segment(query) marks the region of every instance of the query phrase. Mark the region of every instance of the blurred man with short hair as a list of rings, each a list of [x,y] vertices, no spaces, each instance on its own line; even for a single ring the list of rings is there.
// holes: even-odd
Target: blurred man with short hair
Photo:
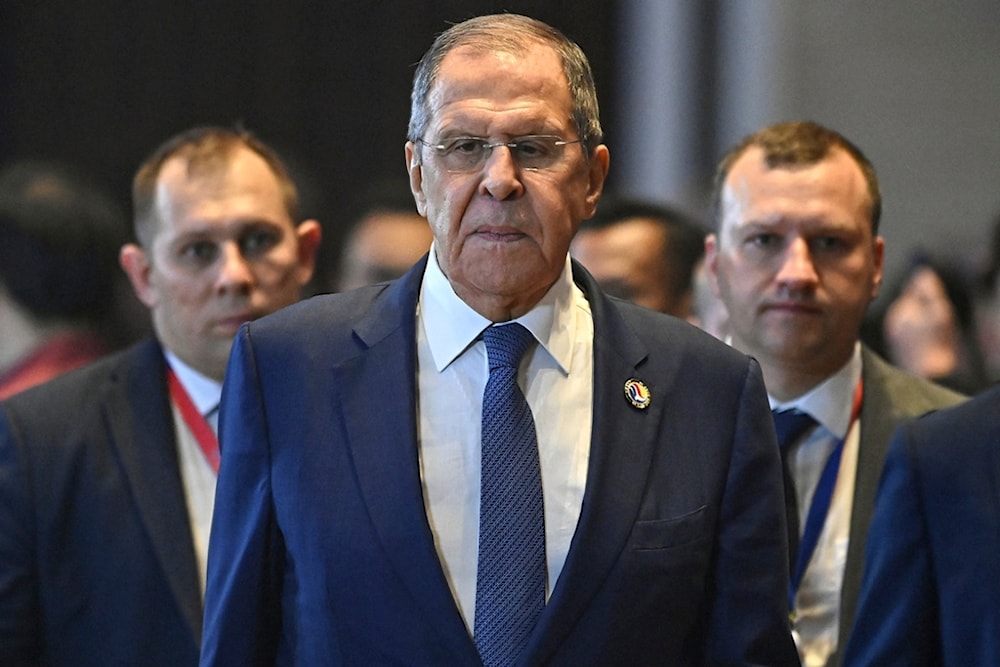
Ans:
[[[315,221],[298,222],[297,192],[277,154],[248,132],[199,127],[171,138],[141,165],[133,184],[136,242],[122,246],[119,259],[139,298],[151,311],[156,337],[0,403],[0,664],[192,666],[198,664],[207,551],[219,457],[216,429],[223,376],[235,332],[242,324],[294,303],[311,275],[321,230]]]

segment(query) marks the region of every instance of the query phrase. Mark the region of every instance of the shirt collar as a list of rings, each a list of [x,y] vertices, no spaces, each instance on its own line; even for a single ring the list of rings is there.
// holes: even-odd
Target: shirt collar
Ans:
[[[821,383],[806,393],[791,401],[780,402],[769,396],[769,400],[772,410],[784,410],[794,408],[811,415],[825,428],[839,438],[844,438],[850,426],[856,388],[861,379],[862,367],[860,343],[856,343],[852,356],[844,366]]]
[[[174,372],[188,394],[192,402],[200,414],[206,415],[215,410],[219,405],[221,398],[222,384],[198,372],[184,362],[171,351],[164,349],[165,356],[170,367]]]
[[[458,297],[438,263],[434,244],[432,244],[421,287],[419,311],[435,367],[439,373],[450,364],[478,339],[480,334],[493,323],[475,311]],[[532,310],[516,320],[530,331],[565,374],[570,366],[576,322],[576,311],[571,306],[574,288],[571,263],[568,255],[561,275]]]

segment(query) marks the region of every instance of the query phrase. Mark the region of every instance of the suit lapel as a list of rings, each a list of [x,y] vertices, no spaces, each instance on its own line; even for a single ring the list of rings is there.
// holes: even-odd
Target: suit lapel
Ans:
[[[340,388],[377,387],[384,406],[373,412],[371,395],[346,390],[338,402],[341,406],[362,495],[387,557],[413,596],[424,608],[426,621],[436,629],[440,637],[464,663],[478,658],[444,574],[426,515],[422,490],[417,441],[416,403],[416,349],[415,320],[416,304],[425,263],[421,262],[405,276],[384,291],[367,316],[355,327],[355,333],[367,347],[361,354],[334,368],[334,386]]]
[[[885,375],[873,356],[864,351],[862,368],[864,387],[864,394],[860,425],[861,429],[849,545],[863,543],[868,527],[867,519],[873,512],[875,496],[892,432],[903,416],[896,407],[888,389]],[[856,556],[859,570],[863,552],[853,553],[849,550],[847,569],[852,569],[852,556]]]
[[[864,395],[860,423],[860,437],[847,553],[842,583],[838,649],[830,664],[839,662],[848,635],[852,627],[861,586],[867,536],[881,474],[894,430],[905,419],[932,407],[922,399],[915,397],[909,388],[910,378],[904,376],[867,348],[862,346],[862,375],[864,386]]]
[[[673,374],[655,378],[643,376],[641,365],[648,353],[645,347],[633,334],[615,307],[599,290],[588,274],[574,266],[574,278],[588,296],[594,320],[594,396],[590,458],[581,515],[563,569],[526,652],[531,662],[544,661],[562,644],[604,582],[627,543],[637,516],[652,458],[656,437]],[[649,387],[652,399],[648,408],[641,410],[629,405],[624,392],[625,381],[636,377]]]
[[[105,407],[105,417],[110,427],[112,447],[116,450],[137,509],[173,594],[189,626],[196,645],[200,645],[202,604],[186,502],[179,471],[172,417],[166,389],[165,362],[159,345],[151,341],[136,348],[113,373],[111,387]]]

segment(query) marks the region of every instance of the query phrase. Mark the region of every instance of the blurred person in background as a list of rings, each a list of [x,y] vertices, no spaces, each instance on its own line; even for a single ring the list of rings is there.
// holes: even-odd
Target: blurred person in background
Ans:
[[[570,254],[588,270],[607,293],[648,308],[684,319],[692,318],[694,297],[693,286],[694,272],[704,253],[704,229],[684,214],[668,206],[609,194],[604,194],[593,217],[583,221],[570,247]]]
[[[729,337],[727,324],[728,316],[724,302],[715,291],[712,282],[704,257],[695,268],[692,287],[693,296],[692,313],[689,318],[690,322],[721,340],[728,341]]]
[[[893,289],[887,293],[885,307],[873,315],[872,322],[867,325],[866,341],[892,363],[912,373],[969,395],[977,393],[988,385],[975,331],[975,301],[971,283],[956,269],[919,250],[912,256]]]
[[[983,359],[986,378],[989,384],[1000,382],[1000,215],[992,226],[987,263],[976,283],[975,306],[975,330],[978,350]]]
[[[212,519],[219,454],[216,430],[224,372],[235,332],[244,323],[296,302],[312,273],[321,231],[316,220],[299,221],[297,191],[276,152],[244,130],[208,127],[184,131],[161,145],[140,167],[133,181],[135,242],[121,246],[119,260],[138,297],[151,313],[156,336],[0,403],[0,665],[132,665],[193,666],[198,664],[209,528]]]
[[[116,201],[82,172],[64,163],[28,160],[11,163],[0,170],[0,400],[102,356],[114,346],[112,318],[119,275],[114,259],[127,234],[125,213]]]
[[[417,212],[407,180],[379,181],[372,184],[364,191],[355,206],[351,222],[344,236],[338,264],[329,283],[330,291],[340,292],[371,284],[392,280],[401,276],[429,250],[432,239],[432,233],[426,219]]]

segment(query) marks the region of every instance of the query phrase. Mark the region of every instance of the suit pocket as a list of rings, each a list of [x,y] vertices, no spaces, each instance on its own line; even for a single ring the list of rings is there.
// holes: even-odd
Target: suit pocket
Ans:
[[[705,540],[709,537],[706,533],[705,525],[707,521],[707,506],[704,505],[693,511],[674,518],[651,520],[641,520],[636,522],[633,528],[630,544],[631,548],[636,551],[652,551],[669,549]]]

